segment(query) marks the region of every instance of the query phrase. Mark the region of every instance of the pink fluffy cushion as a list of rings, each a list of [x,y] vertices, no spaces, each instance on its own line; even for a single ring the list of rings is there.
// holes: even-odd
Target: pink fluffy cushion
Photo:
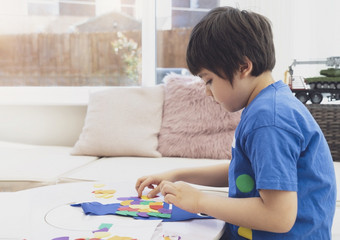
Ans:
[[[225,110],[217,103],[212,98],[205,95],[205,84],[200,78],[192,76],[184,76],[173,74],[164,77],[165,87],[165,96],[163,110],[163,116],[158,145],[158,151],[165,157],[209,158],[214,159],[231,159],[231,146],[233,139],[235,130],[240,119],[240,115],[241,111],[234,113],[230,113]]]

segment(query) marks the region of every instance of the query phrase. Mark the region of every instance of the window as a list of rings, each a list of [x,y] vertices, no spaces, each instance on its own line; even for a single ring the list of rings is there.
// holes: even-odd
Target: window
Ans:
[[[157,2],[157,78],[157,83],[162,83],[162,80],[166,74],[172,72],[185,75],[190,74],[187,68],[185,55],[186,53],[186,49],[190,34],[192,29],[205,14],[212,8],[219,6],[217,0],[209,0],[211,1],[203,0],[165,0]]]
[[[283,79],[284,73],[294,59],[304,60],[323,59],[333,56],[340,56],[340,49],[336,47],[340,39],[340,27],[336,12],[340,7],[340,1],[332,0],[319,1],[315,0],[279,0],[275,1],[261,0],[1,0],[0,17],[0,86],[115,86],[140,85],[149,80],[149,85],[162,82],[163,77],[171,71],[184,74],[188,74],[185,58],[186,48],[192,27],[211,9],[218,6],[231,6],[258,12],[268,17],[273,24],[273,28],[277,62],[273,74],[276,80]],[[295,69],[305,76],[316,75],[323,66],[300,66]]]
[[[157,1],[157,67],[161,69],[165,68],[162,74],[158,76],[157,82],[161,81],[162,77],[170,71],[175,71],[179,72],[187,68],[185,60],[186,47],[192,27],[212,8],[220,6],[230,6],[257,12],[269,18],[272,22],[276,52],[276,65],[273,71],[273,75],[276,80],[283,80],[285,72],[292,63],[294,59],[305,60],[318,60],[333,56],[340,56],[340,48],[337,47],[340,40],[340,23],[337,19],[337,11],[340,7],[340,1],[332,0],[319,1],[315,0],[279,0],[273,1],[261,0],[167,0]],[[328,67],[324,65],[300,65],[296,67],[296,72],[306,77],[318,75],[320,70]]]
[[[141,85],[141,40],[142,18],[139,0],[17,0],[3,0],[0,12],[0,86],[108,86]]]

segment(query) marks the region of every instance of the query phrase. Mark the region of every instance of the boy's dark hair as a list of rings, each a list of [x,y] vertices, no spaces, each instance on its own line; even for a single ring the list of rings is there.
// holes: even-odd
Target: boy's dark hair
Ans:
[[[204,68],[216,74],[220,77],[225,78],[232,83],[234,75],[241,65],[245,64],[245,56],[253,63],[252,76],[258,76],[265,71],[274,69],[275,63],[275,52],[270,21],[262,15],[252,12],[243,11],[230,7],[219,7],[212,10],[193,28],[188,45],[186,58],[188,67],[191,73],[196,75]]]

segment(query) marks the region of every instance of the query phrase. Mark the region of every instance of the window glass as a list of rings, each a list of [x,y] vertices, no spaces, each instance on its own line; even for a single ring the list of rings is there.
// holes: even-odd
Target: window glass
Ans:
[[[274,1],[262,0],[162,0],[157,2],[157,82],[160,83],[165,75],[170,72],[187,74],[187,68],[185,59],[186,49],[190,34],[193,27],[207,12],[213,8],[220,6],[230,6],[257,12],[269,18],[272,23],[274,38],[276,60],[276,64],[273,73],[275,80],[283,80],[286,72],[295,59],[303,61],[309,61],[310,64],[298,65],[294,69],[297,74],[305,77],[318,76],[321,69],[327,68],[326,64],[311,64],[312,60],[325,60],[329,57],[336,56],[340,56],[340,48],[337,46],[340,40],[340,23],[337,19],[337,11],[340,7],[340,1],[330,0],[321,1],[315,0],[278,0]]]
[[[141,85],[141,10],[136,0],[0,0],[1,4],[0,13],[0,86],[108,86]]]
[[[157,64],[156,79],[157,83],[162,83],[163,77],[172,72],[179,74],[188,75],[190,74],[187,68],[185,54],[190,34],[192,29],[204,15],[206,15],[209,10],[215,7],[219,6],[219,1],[215,0],[163,0],[161,1],[157,1],[157,9],[156,13],[157,23]]]

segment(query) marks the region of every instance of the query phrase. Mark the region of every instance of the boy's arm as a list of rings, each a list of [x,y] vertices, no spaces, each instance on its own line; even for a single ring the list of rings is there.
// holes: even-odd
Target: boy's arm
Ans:
[[[228,185],[229,162],[227,163],[210,166],[205,167],[189,168],[181,169],[177,170],[176,177],[175,181],[183,181],[195,184],[207,186],[220,187],[227,187]]]
[[[228,198],[209,194],[201,192],[182,182],[175,183],[163,182],[161,188],[161,192],[165,197],[165,201],[173,204],[185,210],[196,213],[203,213],[225,221],[238,226],[253,229],[280,233],[287,232],[291,229],[295,222],[297,213],[297,193],[295,192],[272,190],[260,190],[260,197],[246,198]]]

